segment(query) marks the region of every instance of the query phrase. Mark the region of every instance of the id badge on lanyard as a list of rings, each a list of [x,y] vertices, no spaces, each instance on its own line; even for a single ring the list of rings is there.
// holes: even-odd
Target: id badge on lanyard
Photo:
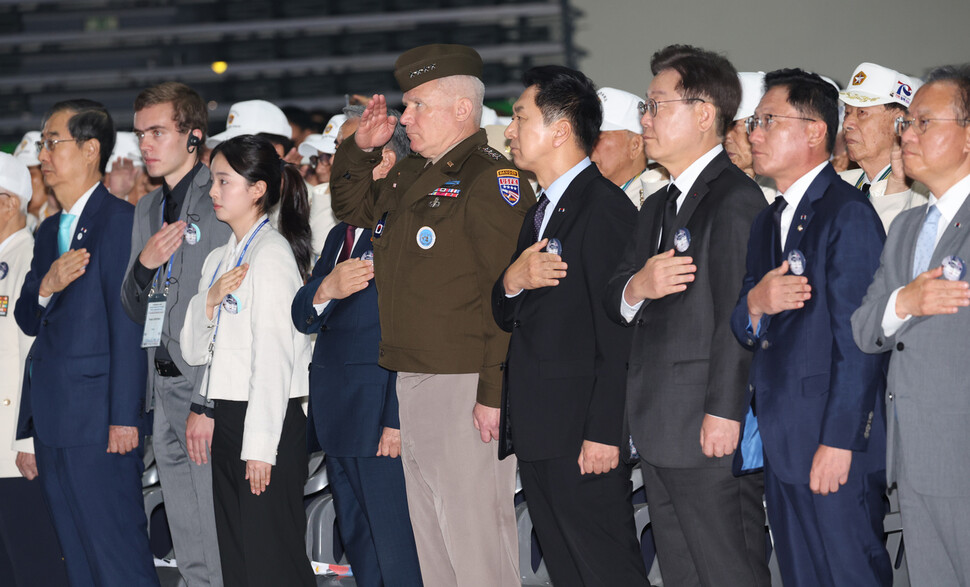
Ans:
[[[157,270],[149,295],[141,345],[142,348],[151,348],[161,346],[161,337],[167,305],[167,294],[171,280],[172,266],[174,259],[174,253],[168,263],[164,290],[158,291],[158,284],[161,268]]]

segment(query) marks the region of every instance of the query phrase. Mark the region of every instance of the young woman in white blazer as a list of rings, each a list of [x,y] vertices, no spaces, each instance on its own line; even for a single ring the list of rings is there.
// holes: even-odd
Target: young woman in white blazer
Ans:
[[[310,261],[310,235],[306,189],[297,169],[282,162],[269,140],[246,134],[224,142],[214,149],[210,164],[213,180],[210,194],[217,217],[233,229],[228,243],[208,254],[197,294],[191,300],[180,339],[184,359],[191,365],[209,365],[201,399],[212,400],[215,425],[211,449],[215,516],[225,585],[316,585],[305,550],[305,516],[301,496],[307,473],[306,420],[300,401],[309,393],[306,369],[311,357],[310,339],[294,329],[289,314],[290,302],[303,283]],[[279,232],[269,224],[267,213],[279,204]]]

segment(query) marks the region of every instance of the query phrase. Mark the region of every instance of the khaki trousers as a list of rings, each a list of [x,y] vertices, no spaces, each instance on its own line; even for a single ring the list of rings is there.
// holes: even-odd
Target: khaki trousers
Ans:
[[[402,441],[402,458],[410,513],[423,580],[425,587],[518,587],[522,584],[519,576],[514,498],[516,462],[514,456],[499,462],[496,442],[483,443],[472,419],[478,382],[478,374],[431,374],[399,373],[397,380]]]

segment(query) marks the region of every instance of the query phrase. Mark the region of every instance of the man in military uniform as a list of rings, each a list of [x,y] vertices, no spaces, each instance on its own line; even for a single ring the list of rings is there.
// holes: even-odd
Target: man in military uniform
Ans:
[[[342,143],[336,152],[331,180],[333,210],[339,219],[357,226],[373,227],[376,282],[382,335],[379,364],[397,372],[403,461],[408,499],[423,579],[426,585],[520,586],[513,504],[515,459],[496,459],[500,400],[502,371],[509,340],[491,318],[490,289],[513,254],[516,236],[535,195],[511,163],[487,144],[486,132],[480,129],[483,93],[481,57],[472,48],[456,45],[429,45],[406,51],[395,63],[395,76],[404,91],[402,120],[416,155],[399,163],[383,181],[372,181],[372,169],[381,162],[381,148],[391,136],[397,120],[387,114],[385,97],[376,94],[361,118],[356,134]]]
[[[847,88],[839,93],[840,101],[846,106],[843,126],[849,158],[858,164],[860,168],[843,171],[838,174],[846,181],[866,193],[877,212],[887,233],[892,221],[900,212],[927,203],[928,190],[924,185],[907,179],[903,171],[902,152],[896,140],[895,119],[906,114],[913,96],[922,83],[918,80],[873,63],[862,63],[855,70]]]

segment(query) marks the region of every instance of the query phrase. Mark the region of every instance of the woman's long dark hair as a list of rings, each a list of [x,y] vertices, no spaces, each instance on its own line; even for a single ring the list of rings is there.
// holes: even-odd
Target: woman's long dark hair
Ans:
[[[278,155],[273,144],[265,138],[254,135],[242,135],[220,143],[212,152],[210,162],[218,154],[222,155],[233,169],[251,184],[264,180],[267,187],[266,192],[256,203],[264,214],[280,203],[279,231],[290,245],[297,262],[301,276],[305,279],[309,272],[311,256],[311,230],[309,224],[309,205],[306,185],[297,168],[284,162]]]

